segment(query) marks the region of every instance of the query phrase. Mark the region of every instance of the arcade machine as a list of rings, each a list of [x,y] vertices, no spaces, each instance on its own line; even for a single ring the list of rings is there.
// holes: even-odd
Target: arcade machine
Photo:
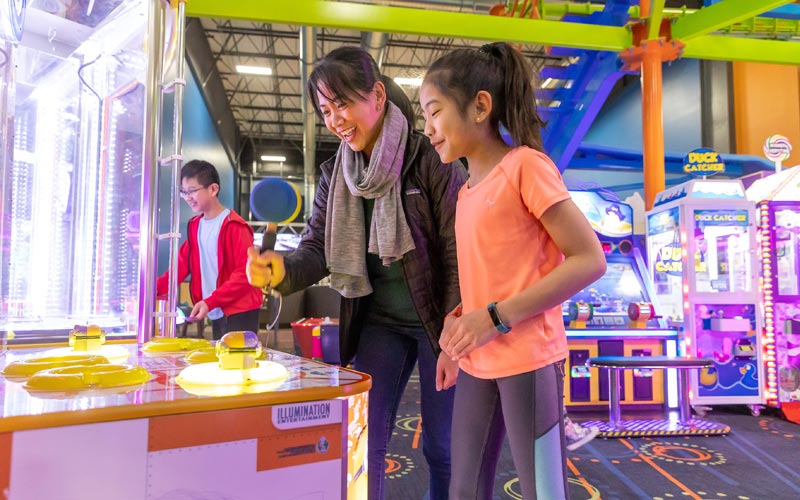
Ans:
[[[764,314],[764,331],[767,381],[764,385],[766,403],[775,406],[791,403],[797,404],[800,399],[800,168],[794,167],[755,181],[746,191],[747,198],[756,203],[756,207],[761,259],[762,295]]]
[[[631,206],[593,191],[570,191],[573,200],[587,218],[600,240],[606,255],[607,269],[605,275],[564,303],[562,307],[566,326],[569,350],[567,378],[565,392],[566,403],[572,407],[606,405],[609,397],[608,376],[585,367],[588,357],[617,355],[642,356],[676,354],[676,330],[668,328],[653,291],[650,278],[640,252],[633,243],[633,211]],[[675,374],[667,374],[667,384],[661,370],[628,370],[623,381],[623,401],[626,405],[651,406],[666,404],[671,408],[677,407],[677,379]]]
[[[746,198],[742,182],[738,180],[716,180],[696,179],[671,188],[657,195],[652,209],[647,214],[647,243],[650,269],[655,282],[655,293],[662,307],[662,313],[671,325],[682,326],[682,352],[688,355],[714,359],[714,368],[692,373],[690,387],[693,404],[705,405],[724,404],[749,404],[754,414],[764,400],[764,372],[761,310],[754,251],[756,240],[754,207]]]
[[[141,249],[155,242],[155,176],[156,158],[154,114],[158,107],[159,65],[184,59],[175,48],[182,46],[183,3],[154,0],[117,0],[106,2],[11,2],[0,9],[0,244],[0,492],[7,498],[78,498],[82,499],[208,497],[223,491],[230,497],[253,498],[253,492],[269,491],[273,498],[362,498],[366,495],[367,393],[371,382],[367,375],[261,348],[254,332],[231,332],[213,347],[197,339],[155,338],[143,346],[132,339],[159,320],[174,320],[139,306],[157,271]],[[168,41],[162,58],[160,30]],[[204,474],[209,463],[215,463],[215,474]],[[16,334],[8,351],[5,341]]]

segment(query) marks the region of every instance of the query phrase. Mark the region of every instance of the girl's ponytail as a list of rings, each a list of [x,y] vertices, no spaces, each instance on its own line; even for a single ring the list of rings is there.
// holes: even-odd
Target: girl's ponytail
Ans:
[[[516,145],[525,145],[542,152],[543,150],[541,135],[541,129],[544,125],[537,111],[536,101],[532,85],[533,73],[532,67],[520,52],[505,42],[490,43],[491,48],[489,53],[498,59],[503,68],[504,82],[502,89],[503,96],[501,100],[502,112],[501,121],[507,129]]]

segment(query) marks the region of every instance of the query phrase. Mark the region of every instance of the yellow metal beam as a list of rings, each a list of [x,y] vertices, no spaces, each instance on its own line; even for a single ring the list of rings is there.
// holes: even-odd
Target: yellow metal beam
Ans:
[[[663,18],[663,12],[665,0],[652,0],[651,2],[650,15],[648,21],[648,40],[653,40],[658,39],[661,22]]]
[[[631,33],[624,27],[601,26],[555,21],[512,18],[475,14],[319,0],[297,0],[287,1],[239,0],[223,2],[219,0],[191,0],[187,5],[187,16],[248,20],[269,23],[304,25],[364,31],[372,31],[508,42],[601,50],[618,52],[632,45]]]
[[[741,61],[747,61],[780,64],[800,65],[800,43],[784,41],[751,39],[717,35],[706,35],[692,39],[684,48],[683,57],[712,60]]]
[[[758,15],[791,2],[791,0],[724,0],[713,5],[700,9],[696,13],[677,19],[672,28],[672,35],[674,39],[678,39],[685,43],[694,38],[705,35]]]

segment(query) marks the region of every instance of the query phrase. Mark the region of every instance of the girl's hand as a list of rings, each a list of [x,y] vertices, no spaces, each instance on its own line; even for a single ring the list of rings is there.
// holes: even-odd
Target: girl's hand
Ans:
[[[439,391],[446,390],[455,385],[459,370],[458,363],[450,358],[444,351],[439,356],[437,362],[436,390]]]
[[[495,328],[487,310],[480,309],[451,320],[446,323],[439,342],[441,348],[453,361],[458,360],[472,351],[494,339],[499,333]]]

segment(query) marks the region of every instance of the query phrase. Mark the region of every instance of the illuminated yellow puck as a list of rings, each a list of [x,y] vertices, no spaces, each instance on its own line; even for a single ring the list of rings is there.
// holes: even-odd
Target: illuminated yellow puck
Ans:
[[[103,356],[83,354],[79,355],[47,356],[16,361],[9,364],[3,369],[2,374],[9,378],[21,378],[30,376],[43,370],[76,366],[87,366],[103,364],[108,364],[109,360]]]
[[[185,359],[187,363],[194,364],[214,362],[218,361],[215,347],[208,347],[204,348],[196,349],[190,352],[186,355]]]
[[[75,366],[64,368],[55,368],[39,372],[30,377],[24,386],[27,390],[38,391],[63,391],[95,388],[99,389],[141,384],[150,380],[151,374],[144,368],[137,366],[125,364],[101,364],[90,366]]]
[[[176,353],[195,350],[196,349],[211,347],[211,342],[205,339],[187,338],[176,338],[156,337],[151,340],[142,346],[142,351],[149,354],[158,353]]]
[[[175,379],[182,389],[192,394],[211,396],[227,396],[248,393],[259,393],[277,389],[289,376],[289,371],[281,364],[270,361],[257,361],[256,367],[247,369],[237,370],[220,368],[218,363],[212,362],[192,365],[183,369]]]

